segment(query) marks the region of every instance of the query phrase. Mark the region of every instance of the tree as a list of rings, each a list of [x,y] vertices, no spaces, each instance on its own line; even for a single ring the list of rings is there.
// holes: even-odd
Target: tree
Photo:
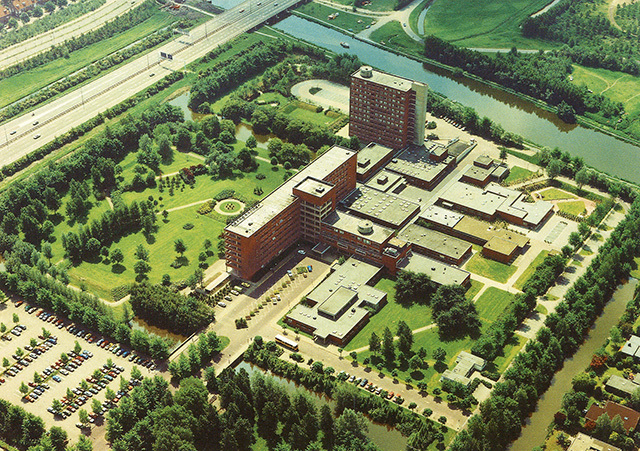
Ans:
[[[591,179],[591,172],[588,168],[584,167],[582,167],[574,176],[576,184],[577,184],[579,189],[581,189],[584,185],[589,183]]]
[[[603,440],[608,439],[612,431],[611,420],[608,414],[604,413],[596,419],[596,424],[595,428],[593,432],[595,436]]]
[[[131,377],[134,379],[141,380],[142,378],[142,374],[137,366],[133,366],[131,370]]]
[[[548,164],[546,170],[547,168],[547,173],[549,177],[553,180],[554,179],[560,175],[564,166],[564,165],[561,160],[557,159],[552,159]]]
[[[501,147],[500,150],[499,158],[504,161],[507,159],[507,154],[508,156],[507,150],[505,147]]]
[[[577,250],[582,244],[582,236],[577,232],[571,232],[571,233],[569,237],[569,244],[575,248]]]
[[[105,392],[105,399],[109,401],[113,401],[114,398],[115,400],[116,394],[110,387],[107,387],[106,391]]]
[[[96,414],[97,415],[99,415],[102,410],[102,405],[100,401],[98,399],[94,398],[93,397],[91,406],[92,408],[92,412]]]
[[[141,260],[137,260],[135,264],[134,265],[134,272],[140,276],[140,277],[144,277],[150,270],[151,272],[151,267],[147,261]]]
[[[19,389],[20,392],[24,395],[25,395],[29,392],[29,388],[27,384],[23,381],[20,386]]]
[[[458,285],[443,285],[438,288],[432,300],[432,315],[439,328],[439,334],[447,336],[459,336],[468,333],[477,333],[481,325],[475,305],[470,301],[466,299],[464,288]]]
[[[357,352],[355,351],[351,351],[349,354],[349,355],[355,363],[357,360]]]
[[[147,249],[141,244],[139,244],[136,249],[134,255],[138,260],[141,260],[147,262],[149,259],[149,253]]]
[[[65,450],[68,439],[67,433],[63,429],[58,426],[52,426],[49,432],[49,439],[53,448],[53,450],[58,451],[63,451]]]
[[[585,238],[590,234],[591,230],[591,229],[589,225],[586,221],[583,221],[578,224],[578,232],[581,236],[581,237]]]
[[[248,137],[245,143],[247,147],[251,149],[255,149],[257,146],[257,142],[256,138],[252,135]]]
[[[429,303],[435,290],[435,286],[427,274],[417,273],[410,271],[400,271],[396,281],[396,300],[400,303],[404,304],[417,303],[425,305]]]
[[[420,369],[422,365],[422,359],[417,355],[415,355],[409,359],[409,365],[411,369],[416,370]]]
[[[369,349],[373,355],[374,354],[379,353],[381,349],[380,339],[376,333],[372,331],[369,341]]]
[[[393,336],[389,328],[385,327],[383,334],[383,338],[382,351],[389,366],[392,364],[395,358],[395,353],[393,343]]]
[[[397,335],[399,339],[398,342],[398,348],[401,352],[405,354],[409,354],[413,343],[413,335],[411,330],[408,326],[405,321],[399,321],[398,326]]]
[[[119,264],[124,260],[124,256],[122,250],[118,248],[115,248],[111,251],[109,259],[115,264],[113,265]]]
[[[439,348],[434,349],[432,353],[432,357],[438,362],[442,362],[445,360],[446,356],[446,351],[441,347],[437,347]]]
[[[89,424],[89,419],[88,412],[84,409],[80,409],[78,412],[79,421],[84,425],[86,425],[88,422]]]
[[[54,3],[50,1],[47,1],[44,6],[44,9],[49,13],[53,12],[54,11],[56,7]]]
[[[74,351],[77,355],[78,354],[82,351],[82,348],[78,341],[75,341],[74,347]]]
[[[181,257],[184,257],[184,253],[187,249],[187,247],[183,240],[179,237],[178,239],[174,241],[174,248],[176,252],[180,254]]]
[[[13,321],[13,323],[19,323],[19,317],[17,313],[13,313],[12,317]]]

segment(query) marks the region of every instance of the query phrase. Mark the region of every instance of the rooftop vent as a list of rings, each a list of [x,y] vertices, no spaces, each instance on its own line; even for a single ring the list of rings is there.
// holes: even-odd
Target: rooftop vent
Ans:
[[[373,233],[373,229],[372,224],[370,221],[363,221],[358,224],[358,232],[363,235],[368,235]]]
[[[360,70],[360,75],[364,78],[371,78],[373,74],[373,70],[371,66],[362,66]]]
[[[323,193],[325,190],[325,188],[321,186],[320,186],[315,189],[315,191],[318,193]]]

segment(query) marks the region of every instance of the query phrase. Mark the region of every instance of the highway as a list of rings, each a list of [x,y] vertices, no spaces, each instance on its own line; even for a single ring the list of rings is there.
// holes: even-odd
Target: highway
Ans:
[[[30,58],[57,45],[98,28],[114,18],[123,14],[141,3],[141,0],[107,0],[105,4],[95,10],[62,25],[4,49],[0,50],[0,71],[19,62]]]
[[[181,69],[187,64],[203,56],[214,48],[231,40],[299,2],[299,0],[248,0],[191,30],[189,36],[180,36],[158,49],[131,62],[56,100],[37,109],[32,113],[18,117],[2,125],[0,131],[0,166],[8,164],[33,151],[67,131],[128,98],[151,85],[170,72]],[[161,59],[159,55],[161,51],[174,55],[172,61]]]

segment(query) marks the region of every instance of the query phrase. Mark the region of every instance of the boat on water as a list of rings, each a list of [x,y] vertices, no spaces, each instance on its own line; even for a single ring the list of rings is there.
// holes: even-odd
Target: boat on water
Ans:
[[[343,42],[340,43],[340,45],[344,48],[348,48],[351,46],[348,43],[343,41]]]

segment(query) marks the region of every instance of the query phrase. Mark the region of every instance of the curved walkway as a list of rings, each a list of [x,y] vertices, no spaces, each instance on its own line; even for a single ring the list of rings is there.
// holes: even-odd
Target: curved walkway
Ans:
[[[394,11],[378,19],[376,23],[369,28],[364,30],[356,35],[362,38],[370,39],[371,33],[376,30],[391,22],[396,21],[404,25],[403,29],[407,35],[417,42],[423,42],[423,39],[413,31],[409,24],[410,15],[416,7],[417,8],[422,2],[422,0],[415,0],[398,11]]]

